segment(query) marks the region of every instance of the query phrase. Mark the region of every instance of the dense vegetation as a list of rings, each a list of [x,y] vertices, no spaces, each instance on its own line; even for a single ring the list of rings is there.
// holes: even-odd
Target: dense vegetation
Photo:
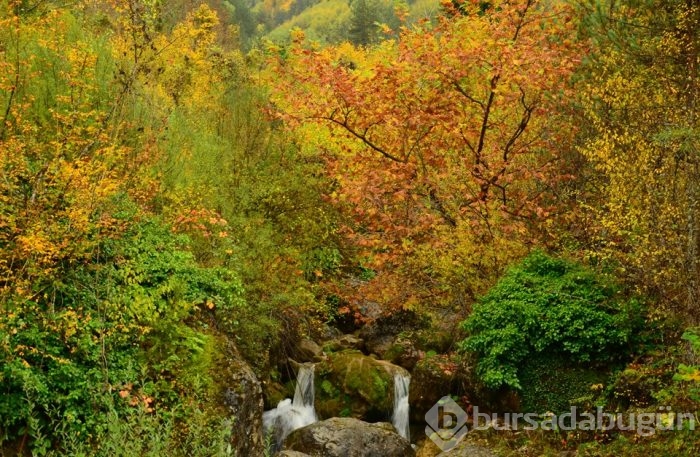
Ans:
[[[641,307],[635,303],[620,303],[615,287],[605,283],[593,273],[567,261],[554,259],[537,252],[524,259],[521,266],[510,269],[500,280],[478,303],[465,323],[466,332],[470,335],[464,342],[465,349],[476,352],[479,356],[477,368],[484,382],[491,388],[507,387],[524,389],[518,372],[541,353],[555,361],[559,356],[576,365],[589,362],[609,362],[629,352],[628,348],[641,328],[642,318]]]
[[[659,404],[694,412],[700,402],[699,330],[700,300],[700,5],[690,0],[516,0],[392,3],[379,0],[273,2],[120,0],[71,2],[0,0],[0,455],[231,455],[231,418],[221,402],[222,365],[235,349],[263,381],[272,378],[301,335],[318,335],[328,323],[352,331],[372,319],[367,309],[378,306],[384,316],[419,316],[419,322],[462,321],[436,359],[457,357],[450,371],[474,362],[481,389],[519,392],[525,407],[554,409],[571,404],[654,410]],[[682,442],[697,447],[695,435],[678,433],[640,440],[626,436],[512,436],[505,450],[526,446],[543,453],[579,445],[584,455],[680,454]],[[572,391],[548,391],[541,380],[557,375]]]

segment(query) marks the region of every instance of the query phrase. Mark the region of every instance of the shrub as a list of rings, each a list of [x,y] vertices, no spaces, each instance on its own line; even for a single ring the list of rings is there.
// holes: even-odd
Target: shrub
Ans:
[[[121,238],[104,240],[91,263],[69,267],[51,284],[35,284],[39,291],[33,300],[9,300],[3,304],[6,311],[0,318],[0,441],[26,442],[34,454],[41,455],[70,437],[91,444],[108,431],[107,415],[115,414],[123,418],[141,409],[151,413],[157,411],[161,418],[191,422],[191,411],[181,406],[185,398],[205,398],[210,387],[211,342],[197,318],[201,313],[217,311],[217,320],[226,321],[244,306],[242,285],[231,271],[199,267],[186,249],[187,239],[176,236],[156,219],[134,222]]]
[[[475,352],[478,356],[477,373],[489,389],[507,387],[521,390],[521,367],[534,358],[548,360],[564,359],[573,363],[600,364],[610,363],[629,355],[635,332],[643,322],[640,304],[635,299],[625,299],[613,282],[591,270],[568,260],[553,258],[541,252],[535,252],[523,260],[521,264],[509,270],[502,278],[475,306],[472,314],[462,325],[469,335],[461,344],[462,350]]]

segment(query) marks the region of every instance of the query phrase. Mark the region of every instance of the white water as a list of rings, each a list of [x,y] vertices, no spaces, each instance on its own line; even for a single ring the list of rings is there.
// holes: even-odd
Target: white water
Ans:
[[[392,423],[400,435],[409,440],[410,442],[409,415],[409,396],[410,376],[407,374],[402,374],[396,373],[394,376],[394,402],[392,418]]]
[[[276,408],[263,413],[263,425],[266,435],[271,434],[274,441],[274,450],[279,450],[285,438],[293,431],[317,421],[314,405],[314,364],[309,364],[300,365],[293,400],[285,399],[279,402]]]

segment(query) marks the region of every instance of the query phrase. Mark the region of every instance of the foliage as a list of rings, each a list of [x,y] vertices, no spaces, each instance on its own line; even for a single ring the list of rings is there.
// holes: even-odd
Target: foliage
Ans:
[[[300,13],[269,32],[266,37],[276,43],[288,43],[290,39],[290,31],[298,28],[304,31],[310,40],[326,44],[342,42],[347,39],[347,31],[351,10],[346,0],[331,0],[318,3]]]
[[[183,242],[157,223],[143,222],[129,230],[122,239],[105,241],[93,263],[74,269],[51,293],[31,301],[27,300],[6,303],[9,313],[0,321],[3,367],[0,377],[3,393],[0,408],[5,439],[29,438],[34,450],[49,449],[60,435],[83,437],[90,444],[107,431],[103,416],[112,410],[117,414],[132,414],[141,408],[148,414],[157,409],[163,418],[180,419],[177,405],[183,396],[207,395],[206,371],[213,368],[207,364],[207,336],[186,324],[193,317],[212,308],[226,312],[243,305],[241,284],[227,272],[198,268],[190,254],[177,248]]]
[[[110,456],[131,457],[184,456],[211,457],[227,457],[235,455],[230,445],[227,431],[231,429],[227,419],[219,424],[207,417],[203,411],[195,410],[187,414],[188,424],[187,440],[182,440],[178,429],[172,418],[157,412],[153,414],[138,410],[128,411],[121,415],[113,410],[105,414],[105,432],[99,439],[99,446],[87,442],[74,435],[64,435],[63,449],[56,451],[49,451],[47,456],[54,457],[65,455],[80,457],[106,457]],[[177,415],[185,416],[181,412]]]
[[[182,13],[175,4],[167,11],[160,2],[117,1],[100,4],[40,2],[29,9],[20,1],[0,2],[0,168],[0,361],[0,443],[9,449],[36,454],[115,454],[226,455],[226,412],[218,403],[215,333],[252,342],[251,358],[260,359],[270,344],[258,335],[273,332],[278,322],[247,302],[246,297],[267,293],[260,281],[283,256],[278,249],[283,237],[263,240],[244,206],[222,205],[209,186],[202,186],[204,174],[216,169],[220,177],[239,170],[232,180],[215,182],[248,197],[259,176],[237,165],[248,159],[253,168],[266,160],[278,187],[258,185],[246,208],[258,208],[264,194],[270,197],[268,211],[281,195],[288,163],[277,159],[287,150],[267,148],[257,105],[245,96],[239,51],[224,48],[228,38],[214,11],[204,6]],[[327,218],[320,217],[314,232],[293,212],[294,200],[273,220],[268,216],[261,221],[271,228],[275,223],[307,235],[306,242],[318,247],[318,256],[303,257],[306,250],[294,250],[287,277],[299,277],[292,268],[333,269],[338,257],[313,237],[320,233],[328,239]],[[254,263],[255,250],[235,257],[235,248],[244,249],[245,242],[267,244],[267,265],[245,270],[246,262]],[[274,295],[265,305],[300,304],[281,295],[289,290],[312,304],[314,297],[296,282]],[[239,154],[220,169],[222,151],[235,144]],[[136,434],[150,435],[153,440],[129,439],[133,447],[113,441]],[[244,291],[238,270],[246,272],[252,288]],[[175,133],[187,126],[188,142]],[[230,224],[220,215],[224,211],[239,225]],[[197,162],[184,160],[194,150]],[[234,232],[251,234],[234,240]],[[295,191],[309,191],[299,182]]]
[[[699,5],[685,0],[586,0],[562,2],[532,0],[444,1],[440,17],[411,23],[410,11],[437,10],[437,1],[423,0],[407,5],[387,1],[111,0],[105,2],[0,0],[0,448],[5,452],[44,455],[231,455],[231,414],[220,403],[224,349],[236,344],[263,380],[285,363],[297,339],[331,321],[353,328],[379,316],[465,316],[481,296],[463,327],[470,333],[461,348],[478,353],[478,371],[488,386],[518,388],[525,408],[563,407],[570,401],[608,401],[617,407],[652,408],[655,402],[694,409],[698,402],[698,330],[689,327],[681,344],[667,322],[698,319],[700,185],[697,126]],[[338,414],[357,414],[346,388],[382,405],[392,382],[382,372],[367,370],[364,374],[319,382],[321,394]],[[446,322],[438,331],[413,321],[400,328],[428,355],[419,363],[449,380],[461,371],[449,349],[458,334]],[[591,456],[618,451],[633,442],[643,450],[680,452],[679,437],[645,440],[605,436],[580,449]],[[645,323],[642,306],[621,293],[616,281],[573,262],[535,252],[500,279],[505,269],[539,246],[561,248],[618,278],[631,295],[651,297],[652,312]],[[664,335],[592,395],[588,384],[603,385],[601,374],[636,350],[639,340],[653,331]],[[543,440],[566,449],[587,437],[567,435]],[[550,369],[561,388],[544,385]],[[254,41],[268,31],[276,43]],[[531,446],[534,453],[554,448]]]
[[[600,393],[594,387],[604,385],[610,376],[606,370],[590,368],[583,364],[573,363],[569,360],[556,358],[548,354],[538,354],[524,363],[519,371],[519,380],[522,387],[520,394],[522,411],[539,413],[552,412],[556,414],[569,412],[572,405],[590,410]]]
[[[700,360],[697,359],[700,354],[700,335],[697,328],[690,328],[683,334],[682,339],[688,342],[688,356],[686,357],[690,362],[689,364],[683,363],[679,363],[677,372],[672,379],[678,382],[687,388],[685,395],[694,403],[700,403]]]
[[[668,0],[626,0],[621,2],[597,1],[579,2],[584,11],[584,32],[591,35],[595,46],[582,75],[580,98],[586,136],[579,150],[593,169],[580,173],[587,176],[587,185],[574,195],[583,210],[578,221],[588,256],[598,262],[617,266],[617,274],[646,294],[657,298],[659,318],[670,306],[694,320],[697,315],[700,268],[698,263],[700,194],[697,99],[700,92],[698,69],[700,6],[695,2]]]
[[[350,3],[351,14],[349,22],[348,38],[353,43],[360,46],[366,46],[380,41],[382,32],[382,28],[389,30],[398,30],[399,22],[391,9],[387,8],[387,4],[376,0],[352,0]]]
[[[578,60],[570,12],[562,3],[520,1],[495,4],[486,15],[465,3],[470,13],[404,29],[397,41],[386,41],[369,50],[345,44],[319,49],[304,42],[300,31],[290,52],[276,59],[270,76],[283,119],[306,139],[305,147],[321,153],[327,164],[327,173],[338,183],[330,198],[352,220],[341,230],[356,249],[357,262],[378,272],[374,280],[350,287],[356,294],[390,307],[466,304],[492,282],[510,261],[519,257],[532,238],[529,229],[550,216],[548,185],[562,178],[554,167],[559,158],[556,144],[566,141],[570,127],[563,128],[564,118],[555,106],[568,92],[567,80]]]
[[[300,29],[310,41],[326,45],[336,45],[346,41],[359,45],[375,45],[387,38],[395,38],[402,26],[431,17],[435,17],[439,9],[439,0],[424,0],[409,3],[386,0],[326,0],[312,5],[280,24],[265,34],[264,38],[278,44],[290,44],[293,30]]]
[[[315,284],[321,274],[331,275],[342,257],[335,240],[334,213],[321,199],[329,183],[319,172],[319,160],[311,155],[301,153],[292,140],[288,141],[265,116],[262,108],[266,103],[265,92],[254,85],[241,53],[225,46],[228,32],[212,9],[203,5],[190,12],[168,33],[134,31],[115,38],[114,48],[121,74],[134,75],[125,88],[139,100],[150,102],[138,115],[137,123],[152,125],[148,138],[153,148],[161,152],[156,166],[163,185],[157,200],[160,210],[179,233],[187,234],[198,262],[204,265],[225,267],[235,272],[245,284],[246,301],[252,305],[238,309],[224,328],[233,334],[244,356],[251,361],[261,376],[269,364],[266,352],[273,346],[285,348],[305,324],[311,327],[324,319],[325,302]],[[134,26],[126,22],[121,26],[130,31]]]
[[[550,257],[540,252],[535,252],[526,258],[519,266],[511,268],[498,283],[475,306],[473,312],[463,324],[469,336],[462,342],[462,349],[476,352],[479,358],[477,372],[489,388],[509,387],[523,390],[521,367],[537,355],[551,361],[561,358],[571,363],[588,364],[607,363],[626,358],[634,348],[635,334],[643,323],[640,305],[634,300],[625,299],[611,282],[593,271],[566,260]]]

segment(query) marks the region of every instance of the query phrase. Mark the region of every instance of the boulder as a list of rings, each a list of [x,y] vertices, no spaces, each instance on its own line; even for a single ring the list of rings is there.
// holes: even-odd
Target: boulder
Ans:
[[[421,357],[421,353],[416,348],[413,342],[409,338],[398,337],[384,353],[384,359],[387,360],[408,370],[413,370],[416,364]]]
[[[221,402],[227,409],[233,419],[232,432],[232,445],[236,455],[264,455],[264,447],[262,417],[263,409],[263,401],[261,385],[252,369],[241,357],[233,343],[221,341],[225,348],[222,352],[221,360],[217,360],[217,364],[220,368],[216,377],[217,384],[222,385]]]
[[[381,316],[368,323],[360,330],[359,335],[365,342],[366,352],[375,354],[381,358],[385,358],[384,356],[394,343],[400,333],[414,330],[426,327],[429,323],[426,317],[409,310],[400,310],[390,314]]]
[[[388,419],[393,408],[394,374],[408,375],[405,369],[385,361],[378,360],[363,354],[359,351],[347,350],[341,352],[329,354],[326,360],[316,365],[315,373],[316,397],[315,406],[319,417],[324,418],[336,416],[350,416],[372,421],[384,420]]]
[[[439,399],[446,395],[450,395],[457,390],[456,377],[457,373],[457,369],[451,370],[445,367],[451,367],[452,362],[448,356],[442,355],[432,355],[434,356],[424,358],[417,362],[412,372],[411,387],[409,394],[409,403],[411,406],[411,417],[413,421],[418,422],[424,420],[424,416],[435,404]]]
[[[309,425],[293,432],[286,439],[284,449],[301,452],[313,457],[414,457],[415,453],[408,440],[398,435],[392,425],[388,423],[379,423],[371,424],[352,418],[340,418],[336,417]]]
[[[316,343],[312,340],[307,338],[303,338],[298,344],[295,351],[296,357],[295,359],[299,362],[316,362],[321,360],[323,353],[322,348]]]
[[[435,457],[443,451],[431,440],[427,437],[426,437],[417,443],[416,452],[416,457]]]
[[[309,454],[304,453],[296,451],[288,450],[284,450],[280,452],[275,454],[275,457],[310,457]]]
[[[349,349],[363,350],[364,346],[364,341],[360,338],[351,334],[346,334],[327,342],[323,348],[325,352],[336,352]]]

